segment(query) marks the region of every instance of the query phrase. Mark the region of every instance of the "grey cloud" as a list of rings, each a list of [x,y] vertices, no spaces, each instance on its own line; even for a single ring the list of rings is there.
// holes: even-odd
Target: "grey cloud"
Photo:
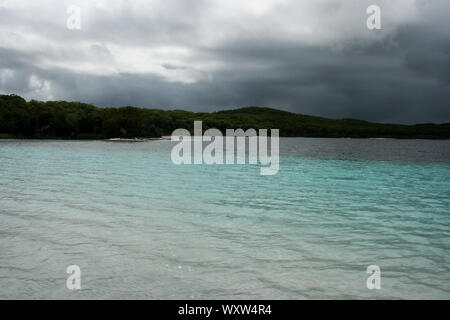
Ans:
[[[171,1],[159,8],[160,17],[148,12],[136,12],[124,3],[118,16],[106,11],[100,14],[103,9],[95,8],[96,19],[91,12],[86,22],[92,29],[76,33],[53,27],[54,21],[40,26],[37,19],[30,22],[20,20],[19,29],[11,28],[11,32],[21,35],[33,25],[46,40],[69,44],[67,48],[58,47],[45,51],[24,45],[24,49],[0,47],[0,91],[22,94],[29,98],[38,98],[43,95],[43,86],[30,83],[30,77],[48,84],[54,99],[83,101],[101,106],[116,106],[129,105],[158,108],[181,108],[197,111],[210,111],[252,105],[266,106],[297,112],[336,118],[357,118],[374,121],[410,123],[437,122],[450,122],[450,40],[447,33],[450,23],[443,12],[450,7],[445,1],[438,0],[434,2],[418,1],[416,5],[423,18],[398,25],[382,37],[376,38],[367,30],[367,38],[348,38],[332,43],[310,44],[269,34],[257,28],[250,33],[235,34],[205,44],[200,40],[205,31],[204,18],[211,8],[208,1]],[[160,45],[183,46],[191,53],[179,61],[157,64],[168,73],[194,71],[208,75],[191,82],[168,80],[164,75],[150,72],[120,72],[113,75],[73,70],[62,66],[46,67],[42,62],[57,59],[68,63],[72,61],[115,64],[115,58],[110,46],[133,45],[138,53],[142,48]],[[5,31],[8,25],[17,26],[13,16],[21,14],[0,9],[0,17],[10,16],[0,23]],[[197,71],[201,62],[219,63],[220,67]],[[91,44],[81,51],[72,50],[71,43],[84,42]],[[330,13],[341,9],[330,1],[325,7]],[[230,25],[234,21],[230,15]]]
[[[188,68],[185,66],[180,66],[169,64],[162,64],[163,67],[169,70],[184,70]]]

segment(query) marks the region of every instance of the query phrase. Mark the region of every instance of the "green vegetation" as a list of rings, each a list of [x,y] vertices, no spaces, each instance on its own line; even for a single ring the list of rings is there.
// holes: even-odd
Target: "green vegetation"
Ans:
[[[350,119],[336,120],[297,114],[273,109],[253,107],[210,113],[196,113],[179,110],[168,111],[130,107],[112,108],[98,108],[92,105],[75,102],[56,101],[42,102],[33,100],[29,102],[16,95],[0,95],[0,138],[50,138],[73,139],[99,139],[117,137],[129,138],[138,137],[158,137],[164,135],[170,135],[176,128],[184,128],[193,130],[193,120],[203,120],[203,129],[216,128],[224,132],[227,128],[232,129],[243,128],[266,129],[279,128],[281,136],[290,137],[345,137],[364,138],[373,137],[398,138],[450,139],[450,123],[438,125],[434,124],[406,125],[380,124]]]

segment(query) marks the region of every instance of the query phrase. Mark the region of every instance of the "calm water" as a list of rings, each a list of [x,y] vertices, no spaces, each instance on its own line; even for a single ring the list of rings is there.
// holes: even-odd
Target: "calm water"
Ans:
[[[97,299],[113,298],[190,299],[272,299],[351,298],[450,299],[450,141],[322,139],[299,139],[280,140],[280,170],[277,176],[260,176],[258,166],[174,166],[170,158],[171,142],[115,143],[99,141],[0,141],[0,298]],[[82,291],[69,291],[66,287],[66,268],[70,265],[80,265]],[[374,264],[381,267],[381,290],[368,290],[366,268]]]

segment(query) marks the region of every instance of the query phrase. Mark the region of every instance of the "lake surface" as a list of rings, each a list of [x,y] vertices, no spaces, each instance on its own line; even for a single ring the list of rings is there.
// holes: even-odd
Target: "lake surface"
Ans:
[[[34,141],[0,140],[0,299],[92,299],[311,299],[315,298],[332,299],[450,299],[450,141],[281,138],[280,143],[280,170],[276,176],[261,176],[258,165],[186,165],[176,166],[171,162],[170,153],[174,143],[170,141],[153,141],[138,143],[116,143],[100,141]],[[66,289],[66,267],[77,264],[81,269],[81,290],[73,291]],[[381,290],[367,290],[368,265],[378,265],[381,269]]]

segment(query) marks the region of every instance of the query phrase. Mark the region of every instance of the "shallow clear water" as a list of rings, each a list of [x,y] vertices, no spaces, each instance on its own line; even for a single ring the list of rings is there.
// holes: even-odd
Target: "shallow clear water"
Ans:
[[[170,160],[171,142],[115,143],[99,141],[0,141],[0,298],[95,299],[100,298],[203,299],[272,299],[351,298],[450,299],[450,141],[323,139],[286,139],[280,141],[280,172],[274,176],[261,176],[257,165],[216,166],[175,166]],[[80,265],[82,291],[71,291],[66,288],[66,268],[70,265]],[[370,264],[381,267],[381,290],[368,290],[366,269]]]

